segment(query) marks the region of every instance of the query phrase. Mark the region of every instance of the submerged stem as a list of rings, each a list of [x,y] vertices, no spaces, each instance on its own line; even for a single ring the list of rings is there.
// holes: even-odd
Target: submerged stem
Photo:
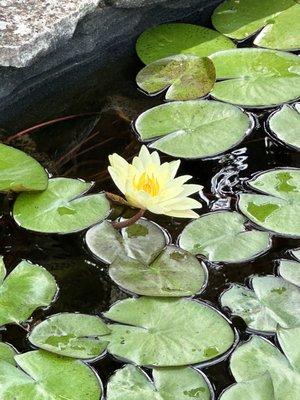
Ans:
[[[119,230],[120,229],[127,227],[134,224],[136,222],[144,215],[145,211],[146,210],[140,209],[134,216],[130,218],[120,222],[113,222],[112,224],[114,228]]]

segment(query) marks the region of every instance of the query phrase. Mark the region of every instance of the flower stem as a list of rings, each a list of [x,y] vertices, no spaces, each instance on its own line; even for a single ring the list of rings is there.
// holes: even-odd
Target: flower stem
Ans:
[[[136,222],[144,215],[145,211],[146,210],[140,209],[134,216],[130,218],[120,222],[113,222],[112,224],[114,228],[118,230],[129,226],[134,224]]]

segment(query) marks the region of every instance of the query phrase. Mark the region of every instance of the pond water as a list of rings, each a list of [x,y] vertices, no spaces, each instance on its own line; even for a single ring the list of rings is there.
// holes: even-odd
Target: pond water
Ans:
[[[140,145],[132,128],[132,121],[142,112],[163,102],[163,97],[147,97],[136,89],[135,82],[136,73],[140,70],[141,64],[137,61],[135,67],[125,72],[122,86],[116,91],[103,98],[94,97],[93,93],[87,94],[91,110],[101,110],[100,116],[88,116],[58,123],[40,130],[10,144],[22,149],[36,158],[55,176],[75,177],[95,181],[94,191],[102,190],[115,191],[114,186],[107,172],[108,156],[115,151],[129,160],[138,153]],[[46,316],[63,311],[97,314],[107,310],[117,300],[127,297],[109,278],[106,266],[94,258],[86,248],[83,239],[84,233],[65,235],[44,235],[27,232],[17,226],[9,214],[7,205],[3,195],[1,204],[5,214],[0,223],[0,254],[4,255],[8,271],[12,270],[22,258],[44,266],[55,276],[60,290],[58,298],[48,310],[35,312],[31,324],[33,324]],[[225,209],[236,210],[236,194],[245,188],[245,180],[255,173],[277,167],[300,167],[300,154],[276,143],[267,135],[265,124],[272,109],[252,111],[256,118],[256,126],[254,130],[244,142],[232,151],[212,160],[182,160],[180,174],[191,174],[194,178],[194,182],[204,186],[202,215],[210,210]],[[197,297],[208,302],[220,309],[219,296],[232,282],[245,283],[252,274],[272,274],[276,266],[276,259],[287,256],[288,250],[300,246],[300,240],[275,237],[273,241],[272,249],[266,254],[250,262],[224,265],[220,264],[206,263],[209,271],[208,287]],[[215,388],[216,397],[227,387],[234,382],[228,367],[228,359],[203,369]],[[1,332],[2,340],[11,343],[21,352],[31,349],[25,329],[15,326],[8,326]],[[163,226],[170,234],[174,243],[187,221],[152,215],[151,219]],[[109,376],[123,364],[106,355],[103,359],[93,364],[105,384]],[[249,337],[243,319],[233,317],[233,323],[238,331],[242,341]],[[161,154],[163,162],[173,158]]]

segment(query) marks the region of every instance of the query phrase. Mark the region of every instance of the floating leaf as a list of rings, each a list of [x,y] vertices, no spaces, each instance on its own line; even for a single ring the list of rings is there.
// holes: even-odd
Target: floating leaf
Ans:
[[[242,213],[256,224],[266,229],[274,232],[283,236],[287,236],[300,237],[300,221],[299,217],[300,209],[300,169],[284,168],[271,170],[255,175],[248,183],[250,187],[264,193],[262,194],[256,194],[244,193],[240,194],[238,206]]]
[[[138,365],[169,366],[181,366],[205,362],[221,356],[228,351],[235,341],[235,335],[227,320],[217,311],[204,303],[192,300],[182,299],[163,299],[142,297],[137,299],[130,298],[117,303],[111,307],[109,311],[104,314],[107,318],[119,323],[110,325],[112,332],[108,338],[110,342],[107,350],[116,357],[129,360]]]
[[[13,346],[10,346],[12,345],[6,343],[0,342],[0,364],[3,360],[4,361],[13,365],[16,365],[14,358],[17,353]]]
[[[299,135],[300,128],[300,103],[297,103],[294,108],[288,105],[284,105],[280,110],[273,113],[269,119],[269,127],[275,137],[284,143],[291,147],[295,149],[300,150],[300,133]]]
[[[300,314],[294,311],[300,309],[300,288],[279,277],[269,276],[256,276],[252,278],[251,283],[253,291],[240,285],[233,284],[230,289],[223,293],[221,297],[221,303],[223,307],[228,307],[234,315],[237,315],[244,319],[250,329],[258,331],[269,332],[275,332],[278,325],[287,328],[291,328],[300,325]]]
[[[11,191],[15,192],[30,191],[38,191],[47,189],[48,180],[48,176],[44,168],[33,158],[21,151],[12,147],[0,143],[0,192],[7,192]]]
[[[224,391],[219,400],[239,400],[243,399],[256,400],[276,400],[275,396],[274,391],[273,383],[270,375],[267,373],[260,377],[249,381],[241,382],[237,384],[233,385],[228,389]]]
[[[85,229],[94,224],[101,221],[109,215],[110,206],[108,201],[103,193],[81,196],[91,188],[92,184],[80,180],[65,178],[49,179],[48,189],[40,193],[23,193],[19,195],[14,204],[13,213],[14,218],[21,227],[34,231],[46,233],[67,233],[76,232]]]
[[[278,270],[280,275],[286,280],[294,284],[295,285],[300,287],[300,262],[289,260],[280,260],[280,262]]]
[[[255,230],[246,230],[245,225],[247,220],[241,215],[236,212],[222,211],[217,211],[206,214],[188,224],[184,229],[180,237],[179,242],[179,246],[195,255],[202,255],[211,261],[218,262],[229,262],[233,263],[246,261],[252,259],[265,252],[270,248],[271,244],[270,237],[268,233]]]
[[[277,105],[297,99],[300,95],[300,57],[289,53],[271,50],[250,48],[244,48],[218,52],[210,57],[215,64],[217,80],[222,80],[216,83],[211,93],[214,98],[227,102],[248,107],[268,107]]]
[[[143,141],[158,139],[153,142],[150,147],[176,157],[191,158],[203,158],[212,157],[221,154],[240,143],[250,132],[253,124],[248,115],[238,108],[231,105],[213,101],[203,100],[192,100],[183,102],[174,102],[157,106],[141,114],[136,121],[135,126],[137,132]]]
[[[127,365],[118,371],[109,379],[107,390],[107,400],[188,400],[192,399],[201,400],[211,400],[211,390],[206,378],[197,369],[181,367],[175,368],[163,368],[153,370],[153,383],[150,379],[141,369],[132,365]]]
[[[168,88],[165,98],[168,100],[185,100],[196,99],[205,96],[210,92],[214,85],[216,77],[214,64],[209,58],[205,57],[201,58],[190,55],[175,55],[154,62],[143,68],[138,74],[136,78],[137,85],[148,94],[157,94]]]
[[[0,326],[12,323],[19,324],[24,321],[26,321],[37,308],[49,306],[53,300],[57,291],[56,283],[52,275],[41,266],[32,264],[26,261],[22,261],[6,278],[1,284],[0,289]],[[3,273],[6,269],[2,265],[0,276],[5,276],[7,272]]]
[[[300,249],[294,249],[296,250],[292,250],[291,254],[298,260],[300,261]]]
[[[101,382],[92,369],[81,361],[55,355],[40,350],[14,356],[19,368],[0,360],[0,398],[7,400],[13,399],[24,400],[34,399],[39,400],[57,399],[80,400],[99,400],[102,392],[101,386]]]
[[[261,47],[284,50],[296,50],[300,48],[300,30],[299,26],[300,14],[300,6],[293,0],[231,0],[227,0],[216,8],[212,17],[212,21],[215,28],[225,35],[231,38],[241,40],[245,39],[256,33],[263,28],[254,41],[254,44]]]
[[[229,39],[218,32],[204,27],[190,24],[180,23],[170,23],[152,27],[141,34],[137,41],[136,50],[139,57],[145,64],[149,64],[153,62],[169,56],[181,54],[194,55],[200,57],[206,57],[218,51],[227,49],[234,48],[235,44]]]
[[[104,337],[111,332],[99,317],[74,313],[60,313],[52,316],[34,327],[29,336],[30,342],[35,346],[40,348],[60,355],[83,359],[92,359],[100,356],[106,348],[108,342]]]

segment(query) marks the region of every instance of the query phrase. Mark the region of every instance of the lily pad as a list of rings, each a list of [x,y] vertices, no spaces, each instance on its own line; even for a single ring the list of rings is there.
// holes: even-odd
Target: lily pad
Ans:
[[[230,289],[223,293],[221,297],[221,303],[223,307],[228,307],[234,315],[237,315],[244,319],[250,329],[257,331],[268,332],[275,332],[278,324],[284,328],[292,328],[300,325],[300,314],[296,312],[300,307],[300,288],[279,277],[269,276],[256,276],[251,279],[252,290],[237,284],[233,284]]]
[[[103,193],[84,196],[82,195],[91,188],[92,184],[77,179],[61,178],[49,179],[48,189],[40,193],[21,193],[16,200],[13,209],[13,215],[16,222],[22,227],[29,230],[45,233],[70,233],[82,230],[101,221],[109,215],[110,209],[109,203]]]
[[[132,365],[127,365],[118,371],[109,379],[107,390],[107,400],[185,400],[189,400],[193,399],[200,400],[211,400],[211,389],[205,376],[196,369],[184,367],[153,369],[153,383],[150,379],[141,369]]]
[[[216,99],[250,108],[271,107],[297,99],[300,95],[300,59],[297,55],[273,50],[249,48],[242,48],[219,52],[210,57],[214,63],[216,70],[216,76],[218,81],[210,94]]]
[[[247,221],[243,216],[236,212],[222,211],[218,211],[203,215],[186,226],[183,231],[180,237],[179,242],[180,247],[196,255],[201,255],[207,258],[209,261],[234,263],[246,261],[255,258],[268,250],[271,245],[271,240],[268,233],[255,230],[246,230],[245,225]]]
[[[157,94],[168,88],[165,98],[168,100],[185,100],[196,99],[205,96],[210,92],[214,85],[216,77],[214,64],[209,58],[205,57],[202,58],[190,55],[182,54],[169,57],[156,61],[143,68],[138,74],[136,78],[137,85],[148,94],[153,95]]]
[[[3,360],[4,361],[13,365],[16,365],[15,360],[14,358],[17,353],[13,346],[10,346],[12,345],[6,343],[0,342],[0,364]]]
[[[142,141],[148,141],[155,140],[149,147],[160,150],[164,153],[177,157],[190,158],[204,158],[213,157],[223,153],[242,142],[250,132],[253,126],[253,122],[248,115],[240,109],[229,104],[214,101],[202,100],[191,100],[183,102],[174,102],[157,106],[141,114],[137,119],[135,124],[135,128]]]
[[[48,176],[44,168],[33,158],[21,151],[12,147],[0,143],[0,192],[10,192],[37,191],[46,190],[48,183]]]
[[[300,249],[295,249],[291,251],[291,253],[296,259],[300,261]]]
[[[29,335],[30,342],[35,346],[40,348],[60,355],[82,359],[93,359],[102,355],[106,348],[108,342],[104,337],[111,332],[99,317],[74,313],[60,313],[52,316],[34,327],[32,331]]]
[[[300,29],[299,25],[300,15],[300,6],[293,0],[239,0],[238,2],[234,0],[227,0],[216,8],[212,17],[212,21],[215,28],[225,35],[231,38],[241,40],[245,39],[260,31],[254,41],[254,44],[261,47],[283,50],[296,50],[300,48]]]
[[[111,335],[107,337],[109,341],[108,350],[111,354],[119,358],[129,360],[138,365],[150,365],[159,367],[188,365],[210,361],[223,355],[229,350],[234,343],[235,339],[234,331],[225,318],[216,310],[204,303],[192,300],[182,299],[163,299],[142,297],[137,299],[130,298],[119,302],[112,306],[104,316],[118,323],[109,326],[112,331]]]
[[[57,399],[80,400],[99,400],[102,393],[101,382],[92,369],[81,361],[59,356],[40,350],[26,353],[14,356],[19,368],[0,360],[0,398],[7,400],[13,399],[24,400],[34,399],[35,400]]]
[[[293,107],[288,105],[284,105],[280,110],[272,114],[268,121],[270,130],[275,137],[277,139],[290,147],[300,151],[300,133],[299,135],[300,128],[300,103],[298,103]]]
[[[53,300],[57,292],[57,288],[55,280],[51,274],[41,266],[32,264],[26,261],[22,261],[3,281],[0,281],[0,326],[7,324],[20,324],[21,322],[26,321],[37,308],[49,306]],[[0,276],[4,278],[6,274],[4,265],[0,263]]]
[[[294,284],[295,285],[300,287],[300,262],[291,260],[286,260],[282,259],[280,261],[278,270],[280,275],[286,280]]]
[[[200,57],[206,57],[218,51],[227,49],[234,48],[235,44],[229,39],[218,32],[201,26],[182,23],[170,23],[152,27],[141,34],[137,41],[136,50],[139,57],[145,64],[149,64],[160,59],[174,55],[182,54],[193,55]]]
[[[242,213],[252,221],[263,228],[283,236],[300,237],[300,221],[299,217],[300,209],[300,169],[284,168],[271,170],[255,175],[248,183],[250,187],[263,193],[263,194],[242,193],[239,197],[238,206]]]

